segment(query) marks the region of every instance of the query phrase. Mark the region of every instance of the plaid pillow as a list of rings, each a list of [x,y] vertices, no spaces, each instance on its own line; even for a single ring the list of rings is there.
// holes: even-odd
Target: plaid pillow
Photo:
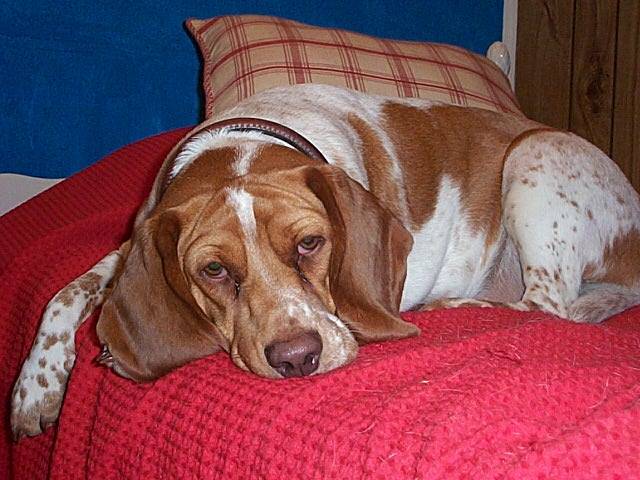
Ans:
[[[204,87],[207,118],[247,97],[271,87],[289,84],[318,83],[347,87],[364,92],[403,97],[417,97],[508,112],[520,112],[516,98],[505,75],[494,63],[484,57],[452,45],[388,40],[338,29],[322,28],[274,17],[253,15],[222,16],[204,20],[188,19],[186,25],[196,40],[204,60]]]

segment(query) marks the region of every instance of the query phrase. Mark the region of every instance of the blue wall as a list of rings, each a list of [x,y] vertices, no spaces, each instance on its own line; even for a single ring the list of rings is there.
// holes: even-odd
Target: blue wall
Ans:
[[[419,0],[406,1],[374,0],[291,0],[287,1],[197,0],[113,0],[109,1],[65,0],[6,0],[0,3],[0,171],[47,177],[68,176],[127,143],[165,130],[197,123],[202,117],[202,103],[199,88],[199,60],[196,48],[182,24],[187,17],[206,18],[222,14],[247,13],[271,14],[319,25],[344,28],[390,38],[453,43],[481,53],[494,41],[501,38],[503,1],[499,0]]]

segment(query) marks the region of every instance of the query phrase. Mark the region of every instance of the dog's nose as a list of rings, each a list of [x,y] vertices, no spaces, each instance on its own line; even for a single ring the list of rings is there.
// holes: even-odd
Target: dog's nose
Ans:
[[[290,377],[307,376],[317,370],[322,349],[322,342],[318,333],[312,332],[308,332],[286,341],[272,343],[265,348],[265,355],[270,366],[286,378]]]

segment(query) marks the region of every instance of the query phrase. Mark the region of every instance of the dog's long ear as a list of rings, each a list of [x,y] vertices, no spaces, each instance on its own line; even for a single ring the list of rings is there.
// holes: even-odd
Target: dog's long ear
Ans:
[[[129,253],[117,278],[111,294],[103,306],[97,327],[98,336],[103,346],[107,347],[112,358],[114,371],[138,381],[152,380],[194,359],[200,358],[219,350],[220,337],[212,323],[201,314],[192,298],[178,259],[177,244],[180,233],[180,220],[174,212],[168,211],[159,216],[151,217],[135,230]]]
[[[330,289],[339,316],[349,324],[359,342],[363,343],[401,338],[419,334],[419,328],[399,318],[399,308],[406,272],[406,259],[412,245],[412,236],[389,211],[380,205],[373,195],[339,169],[331,166],[310,167],[306,173],[306,184],[323,203],[334,229],[330,271]]]

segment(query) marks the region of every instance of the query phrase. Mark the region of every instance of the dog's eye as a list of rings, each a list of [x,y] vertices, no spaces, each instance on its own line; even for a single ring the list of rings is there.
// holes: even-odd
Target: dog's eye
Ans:
[[[214,280],[218,280],[222,279],[226,277],[228,272],[225,267],[218,262],[213,261],[209,263],[203,268],[202,273],[209,278]]]
[[[306,236],[298,243],[297,248],[298,254],[302,256],[311,254],[312,253],[319,249],[324,239],[319,236]]]

